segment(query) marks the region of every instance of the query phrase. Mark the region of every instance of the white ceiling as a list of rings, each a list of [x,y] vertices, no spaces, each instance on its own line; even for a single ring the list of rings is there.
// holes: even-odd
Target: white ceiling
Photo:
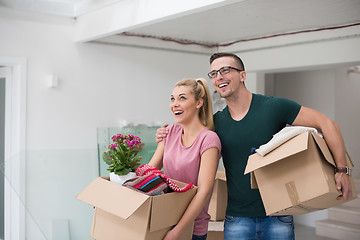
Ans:
[[[210,4],[169,16],[149,19],[149,21],[140,23],[136,22],[120,25],[117,28],[93,34],[91,38],[80,37],[79,42],[93,41],[116,44],[163,48],[186,51],[205,52],[214,49],[202,45],[212,45],[217,49],[222,47],[231,50],[243,50],[254,43],[264,41],[268,44],[277,44],[280,40],[288,39],[283,43],[320,40],[318,38],[351,37],[359,37],[360,30],[360,0],[240,0],[214,1],[208,0]],[[127,3],[126,8],[130,4],[139,6],[143,2],[151,2],[151,0],[104,0],[100,1],[92,0],[0,0],[0,6],[15,8],[28,11],[33,11],[67,17],[77,17],[80,21],[83,16],[99,14],[105,8]],[[114,15],[100,15],[104,18],[114,19],[119,12],[114,12]],[[164,4],[164,11],[170,8]],[[315,33],[322,32],[321,37]],[[329,29],[337,26],[338,29]]]
[[[273,0],[252,0],[239,2],[174,19],[135,29],[131,31],[140,34],[144,34],[162,36],[168,36],[179,39],[187,39],[199,42],[208,42],[214,44],[226,43],[241,39],[246,39],[281,33],[318,28],[342,25],[356,22],[360,22],[360,1],[308,0],[295,1]]]

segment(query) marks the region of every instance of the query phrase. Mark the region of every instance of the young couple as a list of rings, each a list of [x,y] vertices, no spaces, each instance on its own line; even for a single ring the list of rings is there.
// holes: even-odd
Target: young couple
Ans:
[[[228,199],[224,229],[224,240],[247,239],[287,240],[294,239],[293,216],[267,216],[258,190],[250,188],[250,174],[244,175],[244,170],[252,148],[266,143],[287,124],[301,126],[313,127],[322,132],[333,155],[336,163],[335,181],[338,189],[342,191],[344,200],[352,196],[350,179],[346,172],[345,148],[342,136],[337,123],[321,113],[284,98],[269,97],[249,92],[245,86],[246,74],[244,64],[238,56],[231,53],[215,53],[210,58],[210,70],[208,74],[216,91],[225,99],[227,106],[221,111],[212,116],[212,104],[209,90],[204,80],[184,80],[177,83],[171,95],[170,109],[173,113],[175,125],[158,129],[156,139],[159,144],[155,153],[149,164],[159,169],[163,168],[166,176],[187,183],[193,182],[198,186],[198,191],[178,224],[165,235],[165,240],[178,239],[184,229],[195,219],[193,239],[206,239],[208,223],[210,218],[207,211],[220,155],[222,155],[227,177]]]

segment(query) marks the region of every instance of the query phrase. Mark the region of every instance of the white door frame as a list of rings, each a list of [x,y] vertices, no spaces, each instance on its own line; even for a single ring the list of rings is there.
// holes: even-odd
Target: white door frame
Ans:
[[[0,56],[0,66],[5,66],[7,70],[5,71],[6,85],[5,126],[5,157],[4,161],[5,179],[4,193],[5,197],[5,239],[18,240],[25,240],[26,231],[25,218],[26,220],[25,207],[25,175],[26,125],[26,86],[27,64],[25,58],[9,57],[4,57]]]

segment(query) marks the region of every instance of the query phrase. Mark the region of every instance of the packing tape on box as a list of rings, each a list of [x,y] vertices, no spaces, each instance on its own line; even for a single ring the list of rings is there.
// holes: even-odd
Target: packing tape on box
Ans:
[[[323,208],[315,208],[306,206],[302,204],[301,204],[299,196],[297,191],[296,186],[294,181],[292,181],[285,184],[285,185],[288,195],[292,204],[294,208],[296,208],[300,210],[309,211],[313,211],[320,210]]]

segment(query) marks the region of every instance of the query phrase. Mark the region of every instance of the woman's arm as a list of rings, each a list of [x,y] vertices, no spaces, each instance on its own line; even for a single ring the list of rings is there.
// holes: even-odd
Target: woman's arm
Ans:
[[[149,165],[154,167],[160,170],[162,169],[163,165],[163,160],[164,148],[164,144],[163,142],[159,142],[156,150],[153,156],[148,164]]]
[[[190,203],[187,209],[177,225],[170,231],[167,234],[163,240],[171,240],[178,239],[181,235],[184,230],[199,214],[211,196],[215,179],[216,172],[218,167],[218,155],[219,153],[217,148],[211,148],[202,153],[198,179],[197,192],[196,194]]]

